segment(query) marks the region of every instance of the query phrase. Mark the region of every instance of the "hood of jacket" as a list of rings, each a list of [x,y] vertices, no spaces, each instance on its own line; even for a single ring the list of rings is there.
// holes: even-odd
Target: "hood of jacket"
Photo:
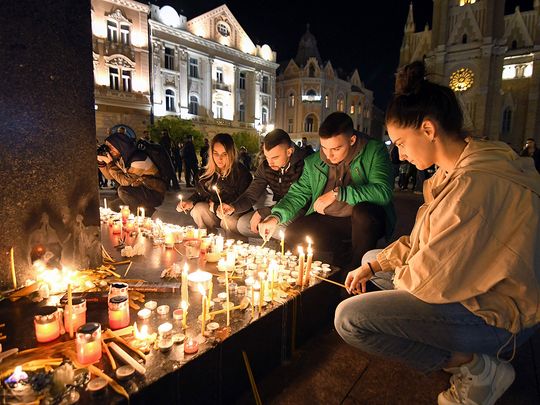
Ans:
[[[133,161],[144,161],[146,158],[146,154],[138,149],[134,141],[130,138],[124,134],[118,133],[114,133],[106,138],[105,141],[111,144],[119,151],[125,166],[128,169]]]

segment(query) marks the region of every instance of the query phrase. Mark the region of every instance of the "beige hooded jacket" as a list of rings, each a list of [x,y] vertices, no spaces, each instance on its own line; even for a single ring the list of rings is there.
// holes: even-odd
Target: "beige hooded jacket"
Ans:
[[[419,209],[411,235],[402,237],[382,251],[377,258],[384,271],[395,271],[394,282],[396,289],[408,291],[422,301],[438,304],[459,302],[489,324],[517,333],[540,322],[540,177],[531,159],[521,158],[504,143],[466,139],[468,143],[452,171],[446,173],[441,169],[428,181],[424,183],[424,203]]]

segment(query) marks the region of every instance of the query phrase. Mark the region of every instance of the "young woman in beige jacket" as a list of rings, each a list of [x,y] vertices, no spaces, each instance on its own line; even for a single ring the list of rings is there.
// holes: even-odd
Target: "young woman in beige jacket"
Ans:
[[[492,405],[513,382],[515,373],[509,361],[518,346],[530,337],[540,322],[540,177],[530,159],[521,158],[504,143],[476,140],[469,138],[463,129],[463,114],[455,95],[450,88],[427,81],[423,63],[415,62],[398,72],[395,94],[387,109],[386,121],[390,139],[398,146],[401,160],[407,160],[421,170],[436,164],[439,168],[436,174],[423,184],[425,202],[419,209],[411,235],[402,237],[379,253],[376,258],[348,274],[345,285],[354,296],[342,302],[336,310],[335,327],[345,341],[367,352],[398,359],[425,372],[442,369],[452,374],[449,389],[438,395],[438,405]],[[368,280],[383,287],[383,291],[365,293]]]

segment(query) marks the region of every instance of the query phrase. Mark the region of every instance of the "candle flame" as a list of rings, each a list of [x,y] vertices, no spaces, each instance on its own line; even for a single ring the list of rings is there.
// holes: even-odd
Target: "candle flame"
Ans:
[[[187,261],[184,265],[183,271],[185,273],[183,274],[187,274],[189,270],[189,267]]]
[[[187,310],[188,306],[187,302],[184,300],[182,300],[181,305],[182,310],[185,311]]]
[[[280,238],[282,240],[283,240],[285,236],[284,232],[282,231],[279,232]]]
[[[201,295],[206,296],[206,292],[202,285],[200,283],[198,286],[198,289],[201,294]]]
[[[182,194],[178,194],[178,199],[182,200],[183,197]]]
[[[308,236],[306,236],[306,240],[309,245],[311,245],[313,243],[311,238]]]
[[[22,380],[26,380],[29,378],[28,377],[27,373],[22,370],[22,366],[16,366],[13,373],[6,381],[6,383],[17,383]]]
[[[301,255],[305,254],[304,253],[303,247],[302,246],[298,246],[298,253]]]
[[[134,324],[134,334],[135,338],[139,340],[143,340],[148,339],[149,335],[148,330],[148,326],[146,325],[141,325],[143,326],[139,329],[136,322]]]
[[[218,187],[215,185],[213,185],[212,188],[214,191],[219,192]]]

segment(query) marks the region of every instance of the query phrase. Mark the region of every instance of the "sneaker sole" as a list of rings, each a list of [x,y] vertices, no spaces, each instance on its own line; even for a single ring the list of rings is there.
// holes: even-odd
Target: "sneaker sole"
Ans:
[[[495,375],[493,384],[494,390],[490,396],[486,400],[485,405],[493,405],[504,393],[512,384],[515,378],[515,371],[511,364],[507,363],[502,363],[496,368],[498,368]]]

